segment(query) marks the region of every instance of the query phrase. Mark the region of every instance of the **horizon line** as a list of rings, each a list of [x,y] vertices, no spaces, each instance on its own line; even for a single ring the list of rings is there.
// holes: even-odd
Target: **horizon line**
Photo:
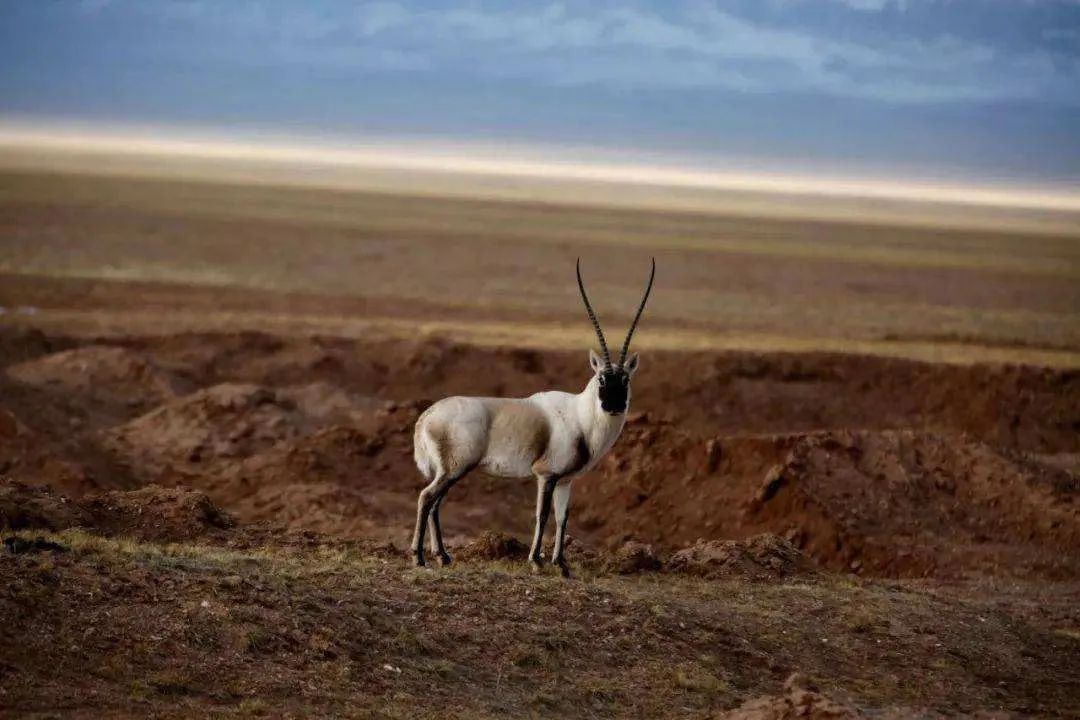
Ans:
[[[541,144],[484,143],[445,139],[362,137],[346,146],[344,137],[316,139],[310,136],[271,135],[267,133],[228,134],[222,131],[73,123],[32,126],[0,119],[0,150],[59,152],[63,154],[108,153],[132,157],[266,163],[283,167],[320,166],[330,169],[387,170],[439,174],[499,177],[707,191],[788,195],[815,198],[896,201],[1080,213],[1080,192],[1053,185],[966,183],[835,173],[819,175],[806,171],[768,172],[731,168],[720,169],[656,162],[656,154]]]

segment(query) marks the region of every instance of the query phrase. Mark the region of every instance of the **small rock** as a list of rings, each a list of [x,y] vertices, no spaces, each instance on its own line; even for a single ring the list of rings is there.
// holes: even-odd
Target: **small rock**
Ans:
[[[655,571],[660,569],[661,563],[652,546],[636,541],[628,541],[621,546],[610,558],[607,563],[607,571],[618,574],[629,574]]]
[[[524,559],[528,552],[528,547],[514,537],[500,533],[488,531],[461,549],[458,554],[459,558],[470,560],[507,560]]]
[[[835,701],[821,694],[818,688],[809,683],[803,674],[793,673],[784,684],[784,694],[780,695],[764,696],[747,701],[739,707],[717,716],[718,720],[783,720],[799,718],[815,718],[821,720],[862,720],[866,717],[855,708]]]
[[[785,577],[799,573],[811,573],[811,565],[799,550],[783,539],[771,534],[763,534],[737,541],[698,541],[695,545],[682,549],[671,556],[666,565],[667,571],[714,578],[729,577],[743,577],[748,579],[763,580]]]

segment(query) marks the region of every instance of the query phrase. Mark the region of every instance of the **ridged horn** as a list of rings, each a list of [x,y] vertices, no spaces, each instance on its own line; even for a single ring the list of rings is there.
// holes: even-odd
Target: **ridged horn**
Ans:
[[[577,258],[576,271],[578,284],[582,299],[599,341],[604,359],[606,368],[611,368],[611,361],[609,351],[598,319],[591,305],[585,289],[580,270],[580,258]]]
[[[641,301],[639,305],[635,316],[626,336],[625,341],[622,347],[619,363],[621,367],[625,361],[633,334],[644,309],[652,287],[656,269],[655,258],[652,258],[652,265],[648,283]]]

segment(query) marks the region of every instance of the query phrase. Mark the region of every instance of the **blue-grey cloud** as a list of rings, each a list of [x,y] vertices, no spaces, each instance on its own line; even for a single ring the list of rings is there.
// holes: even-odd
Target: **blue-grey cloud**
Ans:
[[[212,58],[231,55],[236,62],[279,62],[375,71],[450,72],[480,78],[507,78],[547,85],[605,85],[616,88],[657,87],[712,88],[761,93],[806,92],[906,103],[951,101],[1032,100],[1074,105],[1080,103],[1080,52],[1070,40],[1080,27],[1080,8],[1070,2],[998,3],[975,0],[947,3],[883,0],[848,0],[841,2],[757,2],[758,7],[694,1],[651,5],[642,3],[470,3],[463,5],[395,2],[349,3],[317,2],[305,3],[180,0],[156,3],[143,0],[84,0],[81,7],[89,15],[135,16],[158,33],[178,32],[215,38],[216,47],[201,49]]]
[[[250,122],[307,127],[368,128],[458,134],[465,132],[575,140],[665,144],[693,151],[751,155],[763,153],[917,162],[935,158],[1005,168],[1052,168],[1055,176],[1079,176],[1080,3],[1064,0],[710,0],[560,2],[408,0],[350,2],[335,0],[1,0],[0,10],[0,113],[80,115],[218,123]]]

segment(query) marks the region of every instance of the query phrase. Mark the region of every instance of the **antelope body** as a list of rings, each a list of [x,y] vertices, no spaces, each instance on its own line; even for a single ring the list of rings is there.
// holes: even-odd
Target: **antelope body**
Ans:
[[[553,562],[567,577],[569,573],[563,552],[572,481],[592,468],[599,459],[609,451],[622,430],[630,399],[630,380],[640,364],[637,353],[627,356],[630,340],[648,298],[655,272],[654,261],[649,283],[626,338],[618,364],[612,364],[603,334],[584,288],[578,263],[577,278],[581,295],[601,345],[602,357],[590,349],[589,358],[593,376],[579,394],[548,390],[523,398],[449,397],[434,404],[419,417],[414,430],[414,460],[429,484],[420,492],[412,548],[415,564],[424,565],[424,533],[429,530],[431,549],[444,566],[452,561],[443,544],[438,510],[449,488],[477,467],[493,477],[537,479],[536,523],[529,559],[535,569],[541,569],[541,546],[547,518],[554,503],[556,527]]]

